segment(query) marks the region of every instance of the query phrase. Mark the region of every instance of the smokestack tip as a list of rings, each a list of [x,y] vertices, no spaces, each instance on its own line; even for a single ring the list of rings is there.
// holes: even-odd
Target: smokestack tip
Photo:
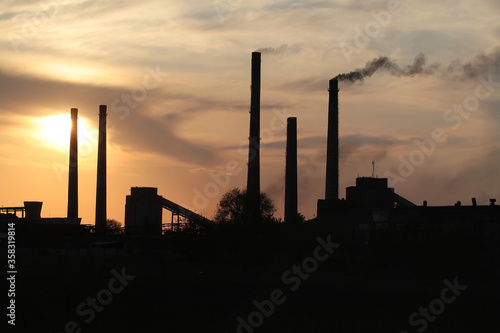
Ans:
[[[107,109],[107,105],[100,105],[99,108],[99,114],[102,115],[106,115]]]
[[[330,79],[329,84],[329,90],[335,90],[336,88],[337,92],[339,90],[338,85],[338,81],[337,77]]]
[[[261,56],[261,52],[257,51],[253,51],[255,52],[252,52],[252,57],[260,57]]]
[[[78,112],[78,108],[71,108],[71,115],[75,115],[76,116]]]

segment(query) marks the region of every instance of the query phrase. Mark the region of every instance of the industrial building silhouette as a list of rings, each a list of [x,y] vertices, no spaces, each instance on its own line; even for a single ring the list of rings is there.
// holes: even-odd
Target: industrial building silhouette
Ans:
[[[497,300],[500,208],[492,198],[488,205],[480,205],[473,197],[471,205],[433,206],[417,205],[397,194],[387,178],[357,177],[354,185],[346,188],[345,199],[339,196],[339,84],[336,78],[329,81],[329,94],[325,196],[317,201],[317,217],[300,224],[297,152],[299,118],[287,118],[284,223],[264,223],[259,212],[260,176],[260,53],[255,51],[252,55],[252,83],[247,185],[246,198],[250,213],[243,224],[218,224],[160,195],[157,187],[131,187],[125,203],[125,233],[117,236],[106,235],[107,158],[106,153],[106,105],[99,105],[99,141],[97,170],[95,226],[83,225],[78,215],[77,109],[71,109],[72,128],[70,146],[67,217],[41,218],[42,201],[26,201],[20,207],[0,207],[0,235],[6,235],[8,222],[16,221],[16,242],[19,260],[18,323],[24,332],[58,331],[81,327],[84,332],[225,332],[260,331],[261,327],[242,328],[241,323],[257,312],[255,304],[268,304],[277,290],[286,291],[282,275],[306,267],[290,280],[303,285],[300,290],[286,294],[286,303],[273,308],[274,314],[263,317],[262,329],[271,332],[321,332],[416,331],[408,327],[408,315],[440,294],[443,278],[458,280],[470,286],[442,317],[432,323],[437,331],[488,332],[488,325],[499,327],[498,308],[487,303]],[[126,272],[138,277],[88,324],[75,310],[81,302],[95,296],[105,304],[111,270]],[[342,244],[324,261],[316,260],[317,238]],[[172,214],[171,223],[162,224],[164,209]],[[6,242],[0,237],[2,248]]]
[[[489,205],[478,205],[474,197],[470,206],[463,205],[459,202],[453,206],[429,207],[425,201],[420,207],[397,194],[394,189],[388,186],[388,178],[358,177],[354,185],[346,188],[346,198],[340,199],[339,194],[339,80],[333,77],[329,82],[328,125],[325,188],[325,198],[317,201],[317,217],[307,222],[326,220],[333,224],[349,220],[350,233],[353,241],[369,242],[370,234],[373,230],[392,229],[398,234],[408,235],[457,229],[466,230],[472,238],[482,243],[484,247],[498,252],[500,213],[500,206],[495,205],[495,199],[491,199]],[[139,235],[160,236],[165,232],[162,222],[163,208],[172,213],[171,230],[180,230],[194,220],[210,222],[207,218],[203,217],[192,211],[159,195],[157,188],[145,187],[131,187],[131,193],[126,197],[125,216],[125,235]],[[0,208],[2,225],[13,219],[19,218],[19,225],[25,224],[28,230],[30,225],[60,227],[79,226],[81,221],[78,215],[78,158],[77,125],[78,109],[72,107],[71,114],[72,126],[70,144],[68,190],[68,210],[66,218],[40,218],[41,203],[25,202],[25,207],[10,207]],[[260,188],[260,106],[261,56],[260,52],[253,52],[251,62],[251,90],[247,190],[248,224],[259,224],[261,220],[259,204]],[[285,224],[293,224],[298,218],[297,152],[297,117],[290,117],[287,124],[284,220]],[[107,188],[106,179],[106,105],[99,105],[99,135],[96,198],[95,233],[102,236],[105,232],[107,215],[106,204]],[[182,226],[179,221],[180,216],[187,220]],[[93,228],[80,227],[88,232],[94,232]]]
[[[339,199],[338,193],[339,161],[339,141],[338,126],[339,112],[338,79],[334,78],[329,81],[329,97],[327,154],[325,199],[318,200],[317,213],[318,219],[330,219],[338,221],[354,221],[350,223],[353,241],[369,243],[371,232],[378,230],[393,230],[393,237],[413,238],[419,236],[426,236],[430,234],[445,235],[454,232],[465,232],[470,236],[470,240],[475,240],[480,248],[491,253],[498,252],[500,229],[500,206],[495,205],[496,199],[490,199],[490,205],[477,205],[476,199],[472,198],[472,206],[462,206],[461,202],[457,202],[454,206],[438,206],[428,207],[426,200],[422,206],[418,206],[396,193],[393,188],[388,187],[388,178],[360,177],[356,178],[356,185],[346,187],[346,199]]]

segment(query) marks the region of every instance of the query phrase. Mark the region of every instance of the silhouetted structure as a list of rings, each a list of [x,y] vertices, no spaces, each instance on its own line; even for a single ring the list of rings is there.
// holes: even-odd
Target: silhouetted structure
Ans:
[[[68,201],[67,218],[78,218],[78,124],[78,108],[71,108],[71,128],[70,141],[69,164],[68,194]]]
[[[162,209],[168,209],[172,214],[172,226],[174,221],[174,216],[180,216],[185,218],[189,221],[196,219],[199,221],[208,221],[206,218],[194,212],[158,195],[158,189],[151,187],[131,187],[131,194],[126,197],[125,216],[125,230],[126,234],[160,236],[162,233]],[[180,225],[178,222],[177,229],[180,229]]]
[[[24,201],[25,214],[26,214],[25,218],[31,220],[40,220],[41,218],[41,211],[43,203],[44,202],[34,201]]]
[[[209,221],[206,218],[167,199],[162,197],[162,208],[169,210],[172,214],[171,225],[171,230],[175,229],[174,228],[174,217],[177,217],[177,230],[181,230],[180,229],[179,217],[183,217],[191,221],[195,219],[199,221]]]
[[[298,210],[297,169],[297,117],[289,117],[287,120],[287,133],[286,156],[285,185],[285,207],[284,218],[286,223],[292,223],[297,221]]]
[[[318,200],[317,213],[319,217],[327,215],[338,209],[346,208],[379,209],[392,209],[396,205],[399,207],[417,207],[412,202],[395,193],[393,188],[388,188],[388,178],[362,177],[356,178],[356,186],[351,186],[346,189],[346,199],[339,200],[339,97],[338,79],[334,78],[329,81],[329,97],[328,120],[327,143],[326,183],[325,200]]]
[[[11,216],[14,217],[19,218],[18,214],[20,211],[21,215],[20,218],[22,219],[37,220],[41,219],[41,211],[43,203],[38,201],[24,201],[24,206],[16,207],[0,207],[0,215],[3,214],[7,216]]]
[[[7,238],[7,230],[11,222],[15,223],[16,243],[18,247],[36,247],[41,246],[46,247],[79,246],[78,238],[89,234],[88,230],[80,224],[81,218],[60,217],[62,218],[53,217],[45,218],[41,217],[42,201],[24,201],[24,206],[10,207],[0,207],[0,243],[6,244]]]
[[[260,92],[261,70],[261,52],[252,52],[251,83],[250,127],[249,144],[248,169],[247,183],[248,217],[249,221],[253,221],[260,220],[260,207],[259,203],[260,193]]]
[[[394,192],[394,188],[388,188],[388,178],[360,177],[356,178],[356,186],[350,186],[346,188],[346,199],[343,201],[341,206],[346,207],[369,209],[393,209],[395,206],[400,207],[410,208],[418,206]]]
[[[104,234],[106,228],[107,208],[107,177],[106,172],[107,174],[106,137],[106,127],[107,105],[99,105],[99,137],[98,150],[97,173],[96,200],[96,215],[95,222],[96,232],[99,234]]]
[[[325,200],[334,204],[339,198],[339,125],[338,86],[338,79],[331,79],[329,82],[329,98],[328,121],[327,146],[326,177]]]
[[[453,234],[460,234],[469,235],[470,240],[486,253],[490,253],[498,250],[500,231],[500,206],[494,206],[495,201],[491,198],[489,207],[478,205],[476,199],[472,198],[472,206],[464,206],[459,202],[452,206],[441,206],[429,207],[426,200],[422,206],[418,206],[396,193],[393,188],[388,188],[388,178],[364,177],[357,177],[355,186],[346,187],[346,199],[339,200],[338,182],[339,176],[339,131],[338,82],[335,78],[329,81],[329,101],[328,124],[326,180],[326,187],[325,200],[318,200],[317,217],[322,220],[328,220],[333,219],[337,225],[346,225],[346,232],[356,245],[363,247],[371,244],[371,239],[374,233],[384,232],[391,235],[395,239],[411,242],[425,241],[429,237],[442,237]]]
[[[388,178],[376,178],[374,170],[371,177],[357,177],[355,186],[347,186],[345,199],[339,199],[339,96],[338,79],[329,80],[329,91],[325,199],[318,201],[317,218],[312,220],[327,221],[336,231],[345,232],[344,239],[355,247],[370,246],[370,239],[380,242],[381,232],[386,232],[383,241],[398,239],[408,240],[418,244],[425,241],[427,236],[440,238],[455,233],[463,233],[486,250],[498,249],[500,230],[500,206],[495,205],[496,199],[490,199],[490,205],[478,205],[476,199],[472,198],[472,206],[462,206],[460,201],[453,206],[430,207],[425,200],[423,206],[418,206],[396,193],[393,188],[388,188]],[[78,109],[71,108],[72,126],[70,144],[68,193],[68,218],[41,218],[42,202],[26,201],[24,207],[0,207],[0,235],[9,222],[18,219],[22,221],[20,228],[35,239],[39,231],[45,230],[48,235],[54,230],[62,230],[61,236],[67,231],[78,232],[89,229],[79,225],[78,210],[78,146],[77,135]],[[260,192],[260,107],[261,52],[252,52],[250,126],[247,185],[246,193],[239,196],[247,222],[275,221],[272,215],[275,207],[261,199],[266,197]],[[126,198],[125,217],[126,234],[161,236],[162,232],[162,208],[172,212],[172,230],[174,217],[178,218],[177,230],[180,230],[179,216],[187,219],[188,231],[199,232],[201,223],[190,223],[196,220],[209,221],[201,216],[159,195],[156,187],[134,187]],[[285,185],[285,222],[298,221],[297,144],[297,118],[287,118],[287,135]],[[99,139],[98,150],[95,227],[98,234],[105,235],[107,214],[106,201],[107,192],[106,183],[106,105],[99,105]]]
[[[131,195],[126,196],[125,217],[125,230],[126,234],[161,235],[162,231],[162,205],[161,201],[162,197],[158,195],[157,188],[147,187],[133,187],[131,190]]]

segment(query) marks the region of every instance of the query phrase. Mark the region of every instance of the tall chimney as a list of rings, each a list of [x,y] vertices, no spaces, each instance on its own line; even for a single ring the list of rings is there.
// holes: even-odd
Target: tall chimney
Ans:
[[[286,223],[292,223],[297,221],[298,209],[297,173],[297,117],[289,117],[287,120],[287,133],[286,156],[285,185],[285,208],[284,217]]]
[[[97,175],[96,207],[96,216],[95,223],[96,233],[104,234],[106,227],[107,208],[106,203],[107,192],[106,165],[106,117],[107,105],[99,105],[99,131],[98,152]]]
[[[252,52],[251,83],[250,123],[249,148],[247,186],[247,200],[248,218],[250,222],[256,221],[260,220],[260,139],[260,92],[261,70],[261,52]]]
[[[78,218],[78,127],[77,123],[78,121],[78,108],[71,108],[71,128],[70,141],[69,164],[68,194],[68,201],[67,218]]]
[[[326,180],[325,200],[336,202],[339,198],[339,124],[338,101],[338,79],[331,79],[329,82],[329,102],[328,121],[327,144]]]

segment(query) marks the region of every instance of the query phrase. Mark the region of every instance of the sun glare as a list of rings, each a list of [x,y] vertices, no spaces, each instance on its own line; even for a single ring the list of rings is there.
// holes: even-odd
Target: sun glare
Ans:
[[[56,114],[58,115],[47,116],[39,119],[39,124],[38,139],[45,145],[58,150],[65,150],[69,149],[71,126],[71,117],[67,114]],[[85,119],[78,117],[78,138],[79,144],[90,139],[90,127]]]

